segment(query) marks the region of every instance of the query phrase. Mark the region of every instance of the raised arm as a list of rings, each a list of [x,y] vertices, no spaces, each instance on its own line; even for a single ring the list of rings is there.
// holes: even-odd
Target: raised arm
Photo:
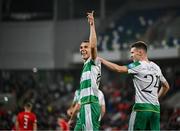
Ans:
[[[128,73],[128,68],[125,66],[121,66],[114,63],[108,61],[104,59],[99,57],[100,60],[102,64],[103,64],[108,68],[111,70],[112,70],[119,73]]]
[[[95,28],[94,15],[93,17],[94,11],[90,12],[92,13],[87,13],[87,16],[90,27],[90,33],[89,40],[91,48],[91,57],[93,60],[96,59],[97,55],[97,38]]]

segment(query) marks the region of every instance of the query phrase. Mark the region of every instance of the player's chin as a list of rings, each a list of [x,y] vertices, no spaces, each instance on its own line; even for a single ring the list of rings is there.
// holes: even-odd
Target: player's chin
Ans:
[[[82,56],[82,59],[86,61],[88,58],[87,56]]]
[[[131,59],[134,63],[136,60],[132,58]]]
[[[87,55],[85,54],[83,54],[81,55],[82,59],[86,59],[87,57]]]
[[[83,55],[81,55],[82,59],[85,60],[87,58]]]

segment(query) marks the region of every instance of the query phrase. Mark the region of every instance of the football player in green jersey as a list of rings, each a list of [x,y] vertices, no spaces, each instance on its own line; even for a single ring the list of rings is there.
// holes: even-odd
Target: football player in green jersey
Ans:
[[[81,73],[80,86],[79,91],[80,89],[79,106],[77,104],[74,109],[79,108],[80,108],[79,113],[79,127],[83,130],[99,130],[100,123],[99,120],[101,117],[101,109],[98,97],[98,91],[101,75],[101,63],[99,59],[97,59],[97,41],[95,27],[94,16],[94,12],[92,11],[91,13],[87,13],[87,17],[90,28],[90,33],[89,40],[87,41],[83,41],[80,46],[80,51],[82,58],[84,61],[84,65]],[[75,128],[75,130],[79,130],[79,128]],[[76,110],[73,111],[76,112]]]

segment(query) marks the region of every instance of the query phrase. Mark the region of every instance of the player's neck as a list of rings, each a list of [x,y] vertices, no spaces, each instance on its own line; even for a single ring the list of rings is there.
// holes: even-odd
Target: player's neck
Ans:
[[[146,55],[144,58],[143,56],[140,60],[140,61],[144,61],[149,62],[148,58],[147,57]]]
[[[32,112],[29,110],[25,110],[25,112]]]
[[[90,57],[89,58],[82,60],[84,61],[84,65]]]

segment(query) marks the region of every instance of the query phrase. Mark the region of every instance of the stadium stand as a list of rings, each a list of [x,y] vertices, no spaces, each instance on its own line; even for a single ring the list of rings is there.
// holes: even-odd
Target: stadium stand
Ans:
[[[154,47],[161,47],[168,46],[170,47],[179,45],[179,37],[175,36],[172,29],[171,29],[173,24],[178,22],[179,20],[180,15],[180,11],[178,7],[174,8],[163,8],[151,9],[131,10],[127,10],[121,17],[117,18],[117,20],[110,22],[109,26],[104,32],[100,33],[99,38],[99,45],[98,49],[103,51],[104,50],[123,50],[128,48],[129,46],[128,44],[133,41],[140,40],[144,40],[148,43]],[[166,28],[164,28],[170,25],[170,29]],[[171,33],[168,33],[168,30],[171,30]]]

